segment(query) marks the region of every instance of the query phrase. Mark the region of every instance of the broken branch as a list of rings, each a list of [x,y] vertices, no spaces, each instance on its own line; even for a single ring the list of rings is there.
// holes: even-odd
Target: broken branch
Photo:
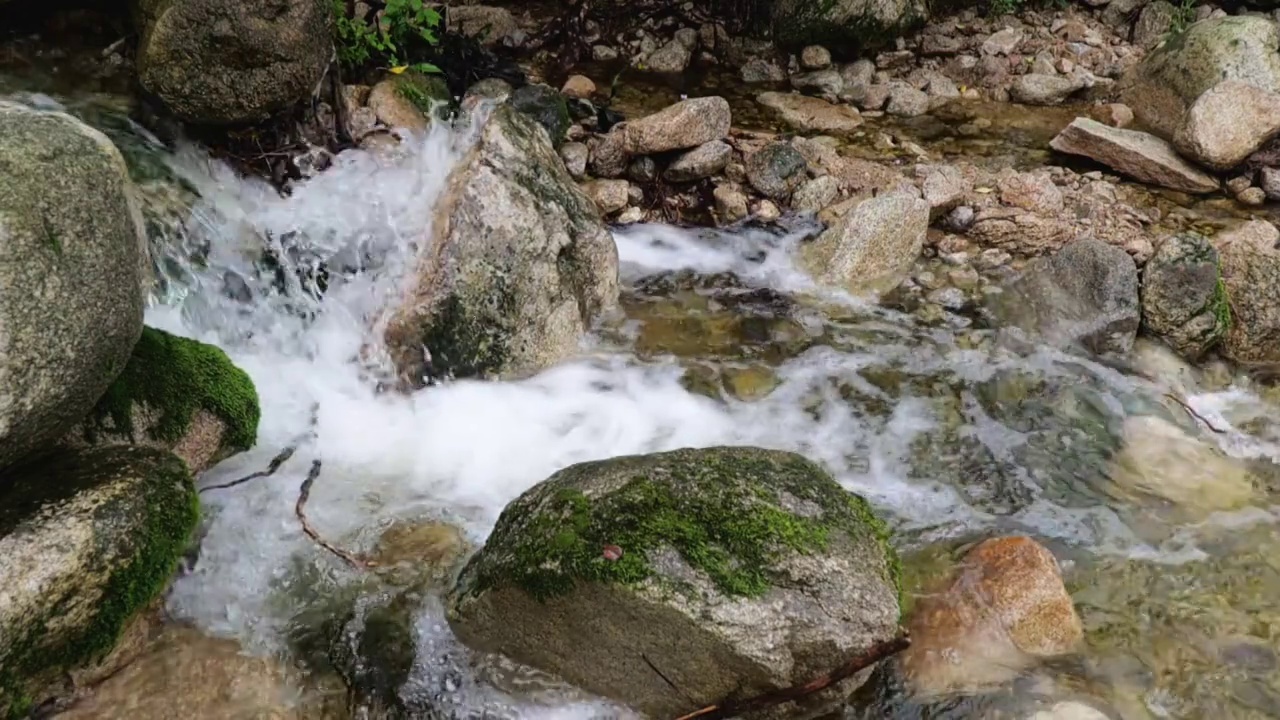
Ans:
[[[301,523],[304,533],[318,545],[344,561],[350,566],[357,569],[365,569],[374,567],[377,563],[361,559],[350,553],[333,545],[321,537],[308,520],[305,513],[305,505],[309,498],[310,491],[315,481],[319,476],[322,466],[321,460],[315,459],[306,477],[301,486],[299,496],[295,506],[295,513]]]
[[[676,720],[723,720],[799,699],[824,689],[861,671],[907,648],[911,644],[908,635],[904,632],[891,640],[879,643],[830,672],[807,683],[769,692],[741,701],[731,701],[705,707],[692,713],[682,716]]]
[[[1177,403],[1191,416],[1203,424],[1212,431],[1219,434],[1226,434],[1227,430],[1217,427],[1205,417],[1195,410],[1189,403],[1172,393],[1165,393],[1165,396]]]
[[[315,438],[318,421],[318,404],[312,404],[311,415],[307,430],[296,438],[292,444],[285,448],[272,459],[265,470],[256,472],[229,482],[200,488],[197,493],[202,494],[207,491],[231,488],[259,478],[271,476],[286,462],[291,458],[298,448],[304,443]]]

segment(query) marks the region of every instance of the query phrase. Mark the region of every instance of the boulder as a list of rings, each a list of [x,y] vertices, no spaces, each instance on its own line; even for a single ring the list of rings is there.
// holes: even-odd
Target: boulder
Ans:
[[[448,623],[463,643],[552,673],[583,689],[618,700],[651,717],[677,717],[728,698],[744,698],[811,680],[896,634],[899,612],[897,559],[886,541],[886,529],[860,497],[848,493],[821,468],[797,454],[759,449],[720,447],[616,458],[571,466],[532,488],[505,509],[483,550],[467,564],[448,600]],[[865,673],[805,701],[815,704],[837,701],[865,679]]]
[[[1054,105],[1062,103],[1069,95],[1085,87],[1078,77],[1030,73],[1019,76],[1009,88],[1010,97],[1015,102],[1033,105]]]
[[[593,201],[600,213],[607,215],[617,212],[625,208],[629,201],[629,184],[626,180],[612,179],[603,179],[589,182],[582,187],[583,192]]]
[[[564,96],[573,99],[590,99],[596,92],[597,88],[593,80],[583,75],[575,74],[569,77],[562,87],[561,92]]]
[[[822,99],[809,97],[793,93],[767,92],[757,97],[757,102],[773,113],[784,123],[797,131],[824,133],[850,133],[862,124],[862,118],[856,109],[848,105],[837,105]]]
[[[1223,354],[1233,361],[1244,363],[1272,363],[1280,361],[1280,251],[1275,248],[1280,235],[1271,223],[1259,220],[1248,223],[1236,230],[1219,235],[1214,241],[1220,252],[1222,278],[1226,293],[1226,302],[1230,312],[1230,326],[1222,347]]]
[[[1000,179],[997,185],[1002,203],[1038,214],[1051,216],[1062,212],[1064,208],[1064,199],[1062,193],[1047,172],[1028,172],[1026,173],[1014,173]]]
[[[181,460],[167,452],[148,448],[110,447],[66,452],[8,469],[0,478],[0,617],[0,712],[6,717],[23,717],[29,708],[67,690],[60,686],[68,673],[85,667],[111,651],[128,623],[165,589],[199,519],[198,502],[190,474]]]
[[[925,92],[904,84],[898,84],[891,88],[885,108],[886,114],[903,117],[914,117],[925,114],[929,108],[929,97]]]
[[[1143,269],[1141,298],[1143,326],[1189,360],[1196,361],[1224,337],[1230,323],[1230,310],[1220,272],[1218,252],[1206,238],[1194,233],[1183,233],[1164,239]]]
[[[794,209],[799,211],[818,212],[835,202],[840,193],[840,183],[834,176],[825,175],[807,181],[796,190],[792,197],[792,205]]]
[[[1051,141],[1051,147],[1060,152],[1084,156],[1143,182],[1189,193],[1208,193],[1216,191],[1219,187],[1217,180],[1182,159],[1167,142],[1144,132],[1114,128],[1087,118],[1077,118]]]
[[[160,448],[174,452],[197,474],[235,453],[246,451],[255,444],[260,411],[257,392],[249,376],[233,364],[220,348],[146,327],[126,366],[87,417],[62,440],[68,446],[129,444]]]
[[[1175,17],[1178,11],[1174,5],[1166,0],[1155,0],[1142,7],[1136,20],[1133,24],[1132,35],[1133,44],[1147,51],[1153,50],[1162,41],[1172,28]]]
[[[732,148],[725,142],[717,140],[704,144],[677,157],[668,167],[664,173],[664,177],[668,182],[679,183],[690,182],[715,175],[725,169],[732,156]]]
[[[923,22],[927,15],[927,4],[918,0],[832,0],[825,2],[814,2],[810,0],[777,0],[773,5],[772,23],[774,40],[782,47],[794,49],[816,44],[832,47],[855,47],[861,49],[875,48],[892,43],[893,39],[904,34]]]
[[[139,82],[149,92],[157,97],[180,119],[198,124],[232,124],[258,122],[311,96],[327,68],[333,52],[329,31],[329,4],[323,0],[279,0],[247,3],[236,0],[134,0],[135,22],[140,31],[136,60]]]
[[[576,352],[588,326],[617,303],[618,287],[618,252],[594,205],[573,182],[538,124],[504,105],[489,116],[475,145],[453,170],[435,212],[431,250],[419,259],[416,284],[398,307],[392,308],[385,336],[391,358],[406,381],[417,386],[428,375],[508,377],[536,372]]]
[[[451,99],[449,90],[443,79],[437,76],[429,76],[412,70],[399,75],[393,75],[377,83],[369,93],[367,104],[381,122],[388,127],[418,132],[426,132],[436,105],[447,105]]]
[[[840,70],[833,68],[793,75],[790,80],[793,88],[800,92],[815,95],[832,102],[836,101],[844,88],[844,83]]]
[[[803,267],[820,282],[845,288],[855,293],[880,292],[893,288],[902,280],[921,252],[931,216],[929,203],[909,192],[895,191],[861,202],[846,213],[833,225],[812,242],[802,245],[799,258]]]
[[[565,141],[565,134],[571,122],[567,105],[562,95],[546,84],[530,84],[517,89],[511,95],[509,101],[514,109],[532,118],[545,129],[554,147],[558,147]]]
[[[1254,479],[1243,462],[1224,453],[1214,444],[1195,437],[1167,420],[1151,415],[1135,415],[1124,418],[1122,432],[1122,446],[1111,460],[1108,474],[1118,493],[1135,503],[1154,500],[1170,502],[1181,520],[1197,522],[1216,511],[1230,511],[1250,505],[1258,499],[1254,487]]]
[[[756,190],[767,197],[777,200],[786,200],[798,186],[807,179],[807,162],[803,155],[790,144],[782,141],[776,141],[748,155],[745,160],[745,169],[748,181]]]
[[[692,59],[692,49],[678,40],[671,40],[650,54],[641,65],[642,68],[651,72],[672,74],[681,73],[687,68]]]
[[[819,45],[812,45],[803,48],[800,55],[800,61],[801,67],[807,70],[822,70],[831,66],[832,62],[832,58],[830,53],[826,48]]]
[[[923,592],[906,623],[913,643],[897,658],[905,680],[914,692],[927,696],[959,690],[976,690],[1007,682],[1042,659],[1072,654],[1083,642],[1083,628],[1063,581],[1054,555],[1030,537],[1017,536],[986,540],[969,551],[959,563],[949,581],[936,591]]]
[[[1053,346],[1067,347],[1078,343],[1096,354],[1125,353],[1132,347],[1140,321],[1137,270],[1133,260],[1123,249],[1092,239],[1082,239],[1069,244],[1051,256],[1038,258],[1027,264],[1022,273],[1004,284],[1002,293],[994,296],[991,308],[1001,327],[1015,327]]]
[[[5,182],[0,183],[0,385],[5,389],[0,404],[0,469],[63,435],[91,409],[126,363],[142,329],[146,254],[139,210],[134,202],[126,162],[108,138],[67,115],[35,111],[20,105],[0,103],[0,156],[5,164]]]
[[[1217,170],[1225,171],[1237,166],[1280,132],[1280,93],[1262,89],[1239,81],[1224,81],[1202,94],[1191,106],[1174,138],[1174,145],[1183,155],[1201,164]]]
[[[1272,92],[1280,92],[1280,35],[1275,22],[1261,17],[1233,16],[1204,20],[1193,24],[1174,39],[1148,54],[1146,58],[1127,72],[1120,83],[1122,100],[1133,109],[1138,119],[1152,132],[1165,139],[1172,139],[1183,123],[1185,114],[1200,96],[1223,81],[1235,80]]]
[[[724,98],[713,96],[684,100],[654,114],[621,125],[626,153],[633,155],[644,155],[693,148],[715,140],[721,140],[729,134],[731,119],[729,104]]]
[[[505,8],[482,5],[459,5],[450,5],[444,13],[447,30],[464,36],[476,38],[482,45],[493,46],[516,34],[519,29],[518,23],[511,11]]]

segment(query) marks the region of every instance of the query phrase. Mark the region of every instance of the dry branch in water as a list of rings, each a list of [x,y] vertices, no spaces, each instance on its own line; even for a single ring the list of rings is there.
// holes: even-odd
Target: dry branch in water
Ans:
[[[318,459],[313,461],[310,469],[301,486],[298,499],[295,506],[295,513],[301,523],[304,533],[318,545],[344,561],[350,566],[357,569],[366,569],[376,566],[374,562],[359,558],[349,552],[335,546],[323,539],[310,523],[305,515],[305,505],[309,498],[311,487],[319,476],[322,466],[322,462]]]
[[[1189,403],[1172,393],[1166,393],[1165,396],[1172,400],[1181,406],[1189,415],[1203,424],[1212,431],[1219,434],[1226,434],[1227,430],[1220,428],[1216,426],[1192,407]]]
[[[198,490],[201,494],[207,491],[232,488],[256,479],[271,476],[286,462],[292,457],[301,445],[315,438],[318,421],[318,404],[312,404],[311,415],[307,430],[299,436],[292,444],[285,448],[270,461],[266,470],[256,472],[229,482],[205,487]]]
[[[682,716],[676,720],[723,720],[799,699],[824,689],[861,671],[907,648],[911,644],[908,635],[904,632],[891,640],[876,644],[839,667],[807,683],[772,691],[742,701],[731,701],[705,707],[692,713]]]

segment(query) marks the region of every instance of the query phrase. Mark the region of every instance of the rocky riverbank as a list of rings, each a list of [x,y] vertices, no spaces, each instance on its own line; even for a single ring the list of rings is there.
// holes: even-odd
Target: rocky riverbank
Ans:
[[[967,701],[1011,718],[1156,717],[1163,702],[1188,717],[1222,706],[1280,713],[1280,685],[1266,632],[1227,611],[1228,639],[1174,598],[1136,597],[1128,581],[1160,586],[1151,563],[1232,545],[1231,522],[1263,527],[1277,485],[1266,399],[1280,353],[1280,238],[1273,201],[1280,200],[1280,29],[1266,12],[1130,0],[1038,7],[933,8],[910,2],[572,2],[567,7],[288,2],[250,6],[225,0],[137,0],[124,20],[94,26],[95,8],[47,17],[23,7],[0,52],[0,203],[0,359],[0,585],[0,667],[0,718],[127,707],[144,717],[212,717],[227,709],[201,693],[166,699],[159,688],[198,682],[255,717],[424,717],[476,708],[455,699],[464,690],[497,707],[537,686],[564,702],[601,697],[656,718],[765,699],[748,717],[900,716]],[[457,488],[513,473],[514,458],[407,493],[421,467],[382,469],[405,448],[331,453],[352,438],[376,448],[404,417],[455,391],[477,393],[456,409],[460,429],[486,389],[535,387],[538,408],[556,403],[555,372],[572,373],[587,351],[597,366],[589,391],[614,396],[649,390],[701,420],[633,442],[592,404],[520,422],[567,428],[525,448],[585,433],[597,439],[527,468],[498,493]],[[143,325],[144,304],[180,306],[187,326],[258,361],[316,375],[356,367],[264,461],[267,491],[225,468],[259,441],[260,393],[297,394],[275,408],[290,417],[319,385],[260,389],[220,348]],[[172,603],[203,623],[193,630],[158,611],[183,559],[194,562],[205,533],[215,533],[213,567]],[[1190,396],[1219,390],[1259,400],[1246,411],[1204,410]],[[1219,589],[1242,564],[1270,580],[1257,558],[1240,552],[1203,572]],[[1171,648],[1148,654],[1134,644],[1166,609],[1186,626],[1157,628]],[[671,385],[636,380],[615,365],[619,356],[673,371]],[[269,587],[213,587],[232,562],[254,567]],[[305,479],[282,492],[269,483],[294,455],[313,455]],[[1184,687],[1204,663],[1231,677],[1220,693]],[[309,521],[307,499],[335,471],[340,489]],[[1256,616],[1275,617],[1274,605],[1229,587]],[[197,481],[250,498],[201,501]],[[245,620],[236,594],[269,596]],[[390,474],[404,507],[377,495]],[[414,504],[435,493],[451,499],[422,514]],[[244,659],[241,643],[288,660]],[[333,414],[377,407],[362,424]],[[208,173],[213,157],[229,159],[235,172]],[[836,677],[854,657],[883,659]],[[1136,622],[1115,598],[1147,608]]]

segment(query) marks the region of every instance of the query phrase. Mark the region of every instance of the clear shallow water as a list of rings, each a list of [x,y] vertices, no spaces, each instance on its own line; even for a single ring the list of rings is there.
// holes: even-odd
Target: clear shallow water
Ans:
[[[292,459],[270,478],[203,495],[207,524],[199,562],[173,589],[168,609],[211,634],[238,639],[252,652],[295,657],[297,632],[353,588],[373,598],[394,594],[396,588],[366,583],[304,537],[293,512],[298,490],[312,459],[325,463],[307,506],[308,518],[329,540],[358,552],[369,551],[389,523],[433,519],[455,524],[474,543],[482,542],[505,503],[563,466],[590,459],[692,446],[747,444],[799,451],[825,465],[845,487],[865,495],[893,525],[918,579],[931,575],[960,542],[985,533],[1032,532],[1058,551],[1090,636],[1084,667],[1046,670],[1023,685],[944,709],[912,707],[881,686],[866,717],[957,717],[1065,688],[1107,701],[1130,717],[1247,717],[1280,709],[1276,670],[1231,661],[1240,637],[1274,647],[1280,608],[1273,486],[1263,470],[1247,503],[1227,508],[1190,507],[1118,488],[1113,458],[1125,446],[1125,418],[1152,415],[1243,460],[1276,458],[1274,411],[1251,387],[1161,371],[1152,380],[1046,348],[1015,352],[966,317],[935,326],[816,285],[789,261],[810,228],[800,219],[783,228],[745,228],[728,233],[641,225],[616,232],[625,285],[626,320],[592,336],[579,358],[517,383],[452,382],[407,396],[380,392],[379,312],[397,294],[414,253],[427,245],[431,207],[470,133],[438,128],[394,159],[353,152],[285,198],[185,150],[173,156],[153,148],[139,157],[162,158],[164,171],[142,187],[164,278],[146,318],[153,325],[220,345],[254,378],[264,406],[257,449],[209,471],[200,484],[218,484],[262,468],[275,453],[311,432]],[[614,718],[623,712],[457,648],[430,593],[412,614],[416,658],[404,694],[417,705],[496,717]],[[1206,433],[1163,393],[1172,388],[1227,433]],[[261,248],[272,247],[283,272],[261,262]],[[337,269],[319,293],[320,264]],[[123,132],[146,149],[145,136]],[[1192,681],[1213,676],[1209,690]]]

